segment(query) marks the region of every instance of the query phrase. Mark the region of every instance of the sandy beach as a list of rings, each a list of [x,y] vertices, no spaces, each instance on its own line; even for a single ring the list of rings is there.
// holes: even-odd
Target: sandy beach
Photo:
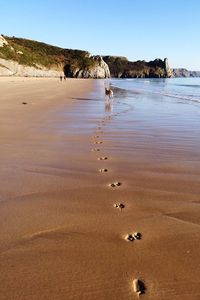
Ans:
[[[57,79],[23,78],[0,78],[0,217],[0,300],[7,300],[129,300],[139,298],[133,287],[133,280],[137,278],[144,282],[145,292],[140,298],[150,300],[199,300],[200,264],[200,141],[196,139],[192,132],[187,131],[187,123],[181,127],[175,116],[165,114],[165,118],[159,118],[159,103],[150,111],[139,103],[132,105],[114,104],[113,112],[104,104],[104,80],[87,80],[71,79],[61,82]],[[139,232],[142,238],[130,241],[125,238]],[[121,209],[114,206],[120,203],[125,206]],[[135,112],[134,120],[128,115]],[[154,108],[154,115],[149,114]]]

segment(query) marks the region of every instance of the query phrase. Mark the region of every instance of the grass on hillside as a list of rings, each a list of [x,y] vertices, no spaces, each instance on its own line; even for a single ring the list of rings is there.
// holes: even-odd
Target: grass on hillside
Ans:
[[[25,65],[37,67],[40,65],[49,68],[56,68],[54,69],[62,68],[66,64],[70,64],[75,66],[79,68],[87,68],[92,66],[96,63],[89,56],[89,52],[78,50],[66,49],[31,40],[13,37],[3,36],[8,42],[10,44],[4,46],[0,48],[0,57],[8,60],[12,60],[16,61],[20,64]]]

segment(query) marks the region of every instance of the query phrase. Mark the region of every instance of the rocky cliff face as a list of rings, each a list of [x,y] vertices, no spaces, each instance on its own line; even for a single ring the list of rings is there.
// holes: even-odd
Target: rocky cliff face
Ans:
[[[5,38],[1,35],[0,36],[0,47],[3,47],[4,45],[8,45],[8,43]]]
[[[57,77],[63,75],[62,67],[60,70],[47,69],[44,66],[38,65],[34,67],[21,65],[17,62],[16,61],[1,59],[0,57],[0,76],[13,76],[32,77]]]
[[[75,65],[73,63],[69,63],[64,66],[64,72],[67,77],[78,78],[108,78],[110,77],[110,73],[108,65],[105,63],[101,56],[90,56],[91,62],[91,64],[84,67]]]
[[[110,77],[109,67],[103,60],[101,56],[91,56],[89,52],[85,51],[60,48],[39,42],[30,40],[12,37],[7,37],[0,35],[0,75],[5,76],[32,76],[51,77],[60,76],[65,74],[67,77],[86,78],[105,78]]]
[[[102,57],[108,65],[110,69],[111,75],[111,77],[124,78],[149,78],[172,77],[173,75],[169,66],[168,61],[166,58],[164,60],[158,59],[149,62],[143,61],[138,61],[134,62],[128,61],[128,59],[124,57],[106,56]]]

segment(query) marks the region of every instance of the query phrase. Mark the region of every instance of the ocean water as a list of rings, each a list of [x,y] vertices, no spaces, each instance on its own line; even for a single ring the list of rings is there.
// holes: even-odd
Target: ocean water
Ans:
[[[170,78],[168,79],[134,79],[112,80],[111,83],[112,85],[129,91],[133,91],[137,93],[149,95],[157,95],[169,97],[187,101],[188,102],[200,103],[200,78]]]
[[[95,105],[98,112],[104,109],[104,115],[111,115],[113,120],[106,129],[111,132],[119,132],[115,136],[115,140],[119,140],[119,144],[123,145],[124,150],[131,140],[137,144],[137,148],[152,153],[158,150],[160,155],[179,160],[198,162],[200,161],[200,78],[173,78],[171,79],[111,79],[103,83],[99,83],[99,89],[103,91],[104,85],[110,85],[114,92],[114,97],[110,108],[106,107],[105,101],[101,100]]]
[[[127,111],[126,117],[134,117],[141,114],[144,117],[143,122],[147,121],[148,119],[153,123],[160,118],[160,124],[166,122],[169,126],[172,119],[185,125],[185,127],[194,125],[199,128],[200,106],[200,78],[174,78],[170,79],[125,79],[121,80],[117,79],[112,79],[109,84],[114,90],[113,110],[120,112],[126,105]],[[127,112],[129,107],[129,113]]]
[[[89,133],[97,127],[100,121],[106,117],[110,116],[111,120],[104,125],[104,135],[114,143],[117,142],[118,149],[125,152],[130,150],[132,152],[136,147],[142,151],[153,152],[159,151],[160,155],[165,156],[173,156],[176,151],[176,158],[179,159],[200,161],[200,78],[173,78],[171,79],[120,79],[98,80],[94,81],[95,89],[89,94],[82,98],[74,100],[76,118],[77,122],[72,122],[62,129],[73,133],[75,135]],[[105,99],[104,90],[105,86],[111,86],[114,92],[114,98],[108,103]],[[63,110],[64,117],[70,119],[70,112]],[[130,141],[134,141],[136,146],[132,145],[130,149]]]

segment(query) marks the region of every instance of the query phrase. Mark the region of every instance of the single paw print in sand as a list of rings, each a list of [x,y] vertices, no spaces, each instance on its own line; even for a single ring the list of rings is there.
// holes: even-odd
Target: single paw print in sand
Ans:
[[[108,172],[108,169],[104,168],[103,169],[99,169],[99,172],[102,173]]]
[[[109,183],[109,187],[115,188],[120,186],[123,184],[120,182],[115,182],[110,184]]]
[[[144,294],[146,289],[145,285],[143,281],[137,278],[133,280],[133,291],[139,296],[142,294]]]
[[[138,232],[136,232],[132,234],[127,234],[125,238],[126,241],[131,242],[135,241],[136,240],[140,240],[142,238],[142,234]]]
[[[96,152],[100,151],[100,149],[98,148],[92,148],[91,151]]]
[[[108,157],[100,157],[98,158],[96,159],[98,160],[108,160]]]
[[[116,203],[115,202],[114,207],[121,210],[125,208],[125,205],[122,203]]]
[[[95,141],[94,144],[102,144],[104,142],[100,141]]]

